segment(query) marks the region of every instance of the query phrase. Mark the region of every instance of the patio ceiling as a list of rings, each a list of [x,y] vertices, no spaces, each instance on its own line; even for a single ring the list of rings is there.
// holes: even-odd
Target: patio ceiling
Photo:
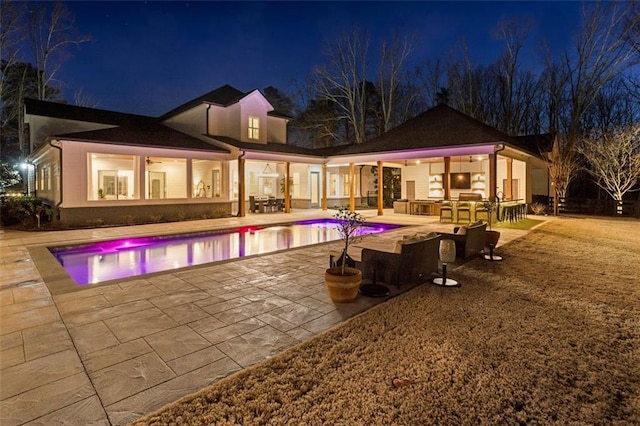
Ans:
[[[462,146],[448,147],[429,148],[410,150],[403,150],[339,156],[340,155],[333,156],[325,163],[328,165],[340,165],[352,163],[358,164],[365,163],[375,163],[379,161],[388,162],[392,162],[404,164],[404,160],[418,160],[426,162],[445,157],[467,157],[471,156],[493,154],[498,144],[490,143],[492,144],[479,144]]]

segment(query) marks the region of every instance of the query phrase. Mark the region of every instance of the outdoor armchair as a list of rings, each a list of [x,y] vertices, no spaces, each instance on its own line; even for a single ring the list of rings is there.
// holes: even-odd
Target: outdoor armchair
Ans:
[[[458,233],[441,233],[442,239],[450,239],[455,241],[456,247],[456,256],[466,261],[481,254],[484,248],[485,243],[486,223],[476,223],[468,226],[464,226],[460,227]]]

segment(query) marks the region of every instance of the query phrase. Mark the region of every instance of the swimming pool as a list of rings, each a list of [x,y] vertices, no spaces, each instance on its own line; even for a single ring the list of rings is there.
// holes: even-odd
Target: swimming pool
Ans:
[[[251,227],[157,237],[147,237],[113,240],[82,245],[47,248],[78,285],[95,284],[107,281],[231,259],[337,240],[340,238],[335,229],[337,221],[333,219],[325,219],[257,227]],[[360,230],[362,235],[381,232],[400,227],[400,225],[365,223]]]

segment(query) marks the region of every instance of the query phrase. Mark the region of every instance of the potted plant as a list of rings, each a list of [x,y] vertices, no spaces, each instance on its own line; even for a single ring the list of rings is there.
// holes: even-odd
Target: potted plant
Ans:
[[[488,219],[488,229],[485,235],[485,257],[489,260],[494,260],[493,251],[499,241],[500,233],[499,231],[492,230],[493,212],[498,210],[498,202],[491,200],[486,200],[482,202],[483,208],[487,211]]]
[[[346,266],[348,257],[347,252],[350,244],[359,237],[359,231],[365,220],[361,214],[355,212],[351,212],[348,208],[340,207],[334,217],[338,222],[335,228],[344,244],[341,256],[336,267],[328,268],[325,273],[325,281],[329,295],[334,302],[352,302],[357,296],[359,287],[362,281],[362,274],[360,270],[353,267]]]

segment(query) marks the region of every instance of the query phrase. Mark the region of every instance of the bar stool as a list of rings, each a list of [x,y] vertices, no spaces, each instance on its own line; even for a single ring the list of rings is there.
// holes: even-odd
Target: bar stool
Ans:
[[[443,219],[447,219],[452,222],[453,222],[453,207],[450,201],[444,201],[441,203],[440,212],[440,223],[442,223]]]
[[[475,204],[475,210],[474,221],[478,221],[480,219],[479,216],[483,215],[486,217],[486,221],[489,222],[489,212],[482,202],[479,202]]]
[[[459,222],[460,218],[460,213],[462,213],[466,214],[466,218],[470,224],[471,220],[470,203],[467,201],[458,201],[457,207],[456,218],[456,222]]]

